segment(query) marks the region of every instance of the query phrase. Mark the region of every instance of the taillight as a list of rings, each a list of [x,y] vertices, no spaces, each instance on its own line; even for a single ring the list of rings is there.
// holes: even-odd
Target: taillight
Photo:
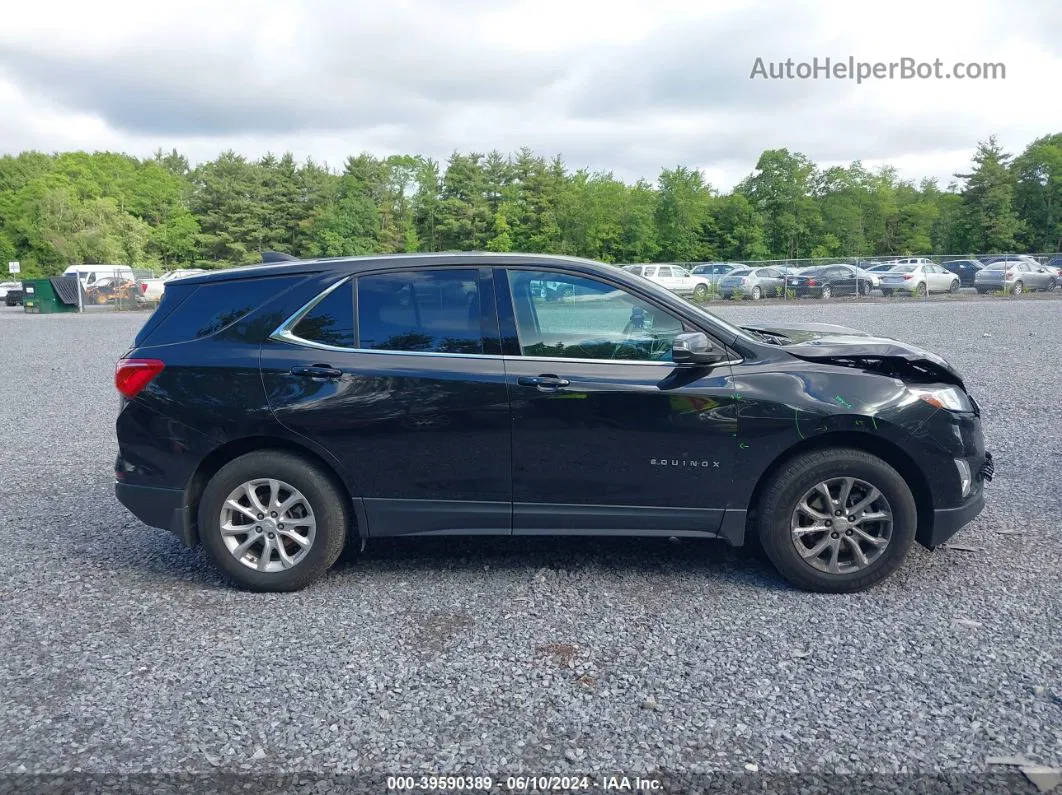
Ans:
[[[115,373],[115,385],[118,391],[129,400],[133,399],[164,369],[165,365],[163,361],[156,359],[122,359],[117,362]]]
[[[906,273],[902,276],[904,280],[909,280],[913,278],[912,274]]]
[[[816,286],[818,282],[814,279],[809,279],[807,283],[810,286]]]
[[[142,294],[146,294],[148,287],[148,286],[145,282],[141,282],[140,285],[141,292]]]
[[[741,281],[741,284],[746,284],[748,281],[748,279],[744,277],[742,277],[740,281]]]

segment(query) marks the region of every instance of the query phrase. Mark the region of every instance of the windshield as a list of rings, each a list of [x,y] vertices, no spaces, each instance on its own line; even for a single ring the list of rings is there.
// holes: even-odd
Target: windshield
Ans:
[[[747,276],[751,273],[751,269],[737,269],[732,271],[727,274],[729,278],[730,277]]]
[[[1006,268],[1007,269],[1014,267],[1014,263],[1010,262],[1006,262],[1000,261],[1001,262],[992,263],[983,270],[994,271],[1002,271]]]
[[[916,271],[920,266],[916,265],[898,265],[891,268],[890,272],[901,273],[908,273]]]
[[[801,271],[801,275],[813,276],[817,276],[824,275],[826,268],[812,268]]]
[[[731,268],[725,265],[704,265],[700,266],[697,266],[692,273],[699,274],[725,274],[730,272]]]

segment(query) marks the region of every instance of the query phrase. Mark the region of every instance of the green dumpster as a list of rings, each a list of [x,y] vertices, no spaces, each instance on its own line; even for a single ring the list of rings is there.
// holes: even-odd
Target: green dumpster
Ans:
[[[42,314],[49,313],[78,312],[78,285],[76,276],[56,277],[23,281],[23,304],[25,312]]]

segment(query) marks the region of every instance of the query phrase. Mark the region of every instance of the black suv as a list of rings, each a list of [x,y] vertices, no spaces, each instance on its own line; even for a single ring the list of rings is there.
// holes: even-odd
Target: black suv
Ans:
[[[240,587],[265,591],[295,591],[321,576],[353,540],[396,535],[495,534],[573,534],[721,538],[733,545],[757,542],[784,576],[802,589],[853,592],[877,583],[900,565],[914,540],[932,549],[980,513],[993,463],[983,444],[979,408],[953,367],[932,353],[840,326],[736,327],[644,279],[596,262],[545,255],[427,254],[286,262],[191,276],[168,284],[161,303],[116,367],[115,381],[123,400],[117,424],[116,494],[146,524],[169,529],[191,547],[201,541],[217,566]]]

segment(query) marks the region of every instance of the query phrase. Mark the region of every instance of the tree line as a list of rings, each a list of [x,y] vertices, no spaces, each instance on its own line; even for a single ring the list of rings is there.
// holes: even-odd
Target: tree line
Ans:
[[[158,270],[192,266],[215,268],[258,262],[262,250],[277,250],[301,257],[450,250],[518,251],[575,255],[610,262],[745,260],[973,253],[1056,252],[1062,249],[1062,132],[1036,139],[1017,157],[1005,152],[994,137],[979,143],[969,168],[942,189],[934,180],[902,181],[892,167],[868,168],[858,161],[844,167],[819,168],[803,154],[778,149],[763,151],[751,173],[729,192],[715,191],[697,169],[681,166],[662,170],[656,181],[625,182],[608,173],[569,168],[560,157],[545,158],[526,148],[512,154],[454,152],[446,163],[408,154],[381,158],[365,153],[349,157],[341,170],[310,160],[299,162],[290,154],[249,159],[231,151],[194,167],[176,150],[143,160],[113,152],[24,153],[0,157],[0,262],[19,259],[26,275],[50,275],[79,262],[126,264]]]

